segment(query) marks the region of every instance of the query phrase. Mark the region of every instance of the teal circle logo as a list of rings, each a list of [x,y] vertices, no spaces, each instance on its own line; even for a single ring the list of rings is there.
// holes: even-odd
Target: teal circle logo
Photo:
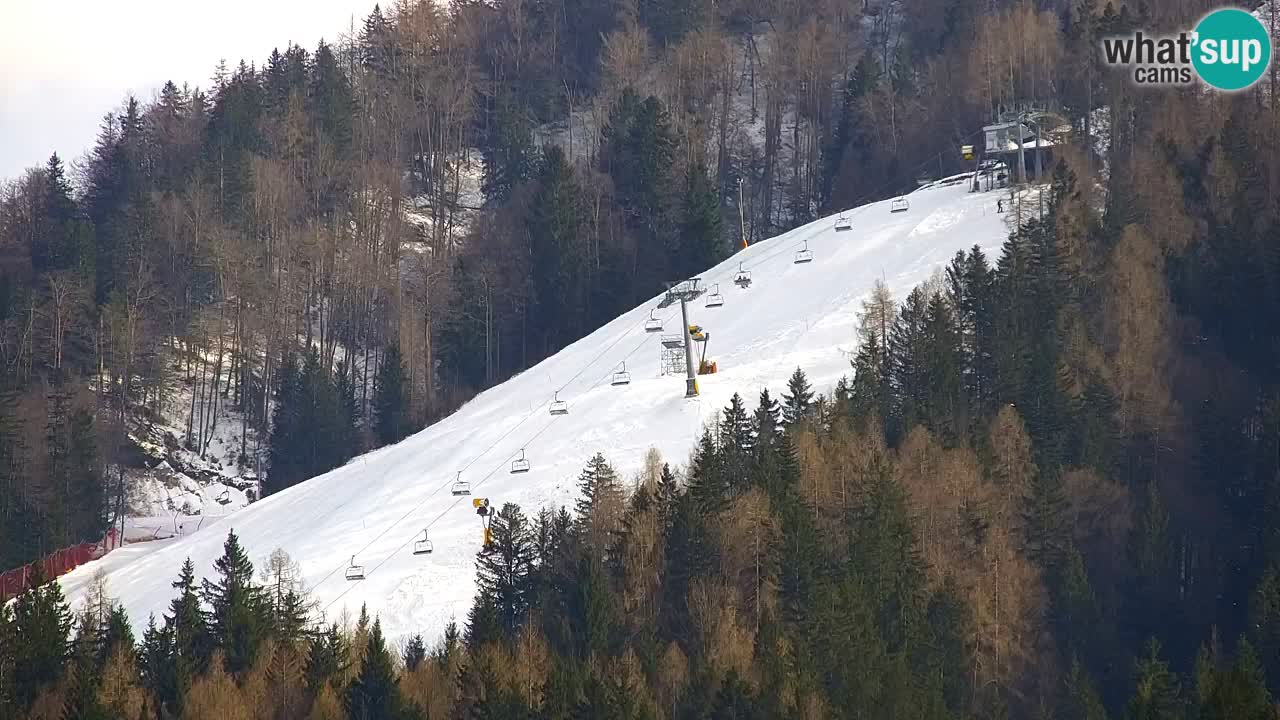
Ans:
[[[1258,18],[1240,9],[1220,9],[1205,16],[1196,27],[1193,39],[1192,62],[1202,80],[1217,89],[1227,91],[1245,90],[1258,81],[1266,71],[1271,61],[1272,49],[1271,40],[1266,28]]]

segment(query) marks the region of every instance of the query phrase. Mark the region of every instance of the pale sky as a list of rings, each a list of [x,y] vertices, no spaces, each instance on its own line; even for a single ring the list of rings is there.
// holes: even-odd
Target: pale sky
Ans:
[[[273,48],[295,43],[313,51],[321,37],[332,43],[354,23],[358,28],[377,0],[0,0],[0,180],[16,177],[26,168],[44,162],[55,149],[68,162],[92,148],[102,115],[120,105],[128,92],[147,102],[166,80],[208,87],[218,61],[224,57],[232,68],[241,58],[262,65]]]

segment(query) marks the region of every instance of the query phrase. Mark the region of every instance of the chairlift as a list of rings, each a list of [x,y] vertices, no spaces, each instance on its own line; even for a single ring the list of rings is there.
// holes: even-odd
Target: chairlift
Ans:
[[[837,232],[846,232],[852,230],[852,220],[843,212],[841,212],[834,225],[834,230]]]
[[[734,284],[743,289],[749,288],[752,282],[751,273],[743,269],[742,263],[740,263],[739,270],[735,276],[734,280]]]
[[[463,481],[461,478],[461,471],[459,471],[451,489],[451,494],[455,496],[463,496],[471,494],[469,482]]]
[[[804,239],[802,249],[797,252],[794,259],[794,264],[803,264],[813,262],[813,255],[812,251],[808,249],[807,240]]]
[[[568,415],[568,407],[566,402],[558,399],[558,391],[554,396],[551,404],[549,408],[549,413],[554,416],[563,415]]]
[[[511,465],[510,474],[520,474],[529,472],[530,468],[530,464],[525,455],[525,450],[522,448],[520,452],[520,457],[514,460]]]
[[[215,499],[218,504],[225,506],[231,502],[231,499],[228,488],[219,493]]]
[[[718,292],[718,283],[713,286],[712,291],[708,296],[705,306],[707,308],[714,308],[723,306],[724,302],[724,297]]]
[[[629,385],[631,381],[630,373],[625,370],[625,360],[621,365],[619,371],[614,373],[611,382],[611,386],[618,386]]]
[[[899,213],[909,211],[909,201],[904,197],[894,198],[890,206],[891,213]]]
[[[365,578],[364,566],[355,564],[354,556],[353,554],[349,565],[345,572],[345,578],[349,581],[361,580]]]
[[[662,321],[656,318],[653,311],[651,309],[651,315],[645,324],[645,332],[650,333],[661,332],[663,328]]]
[[[415,541],[413,549],[413,555],[420,555],[431,554],[433,551],[433,545],[429,538],[428,530],[424,528],[422,539]]]

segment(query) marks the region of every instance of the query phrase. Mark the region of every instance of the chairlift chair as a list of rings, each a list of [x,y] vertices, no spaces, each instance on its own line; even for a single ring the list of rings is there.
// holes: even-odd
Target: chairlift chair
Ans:
[[[568,406],[566,402],[558,399],[558,391],[554,396],[551,404],[549,408],[549,413],[554,416],[563,415],[568,415]]]
[[[803,264],[813,262],[813,253],[808,248],[806,239],[803,243],[802,249],[797,252],[794,259],[794,264]]]
[[[364,566],[355,564],[354,554],[345,573],[345,578],[349,581],[361,580],[365,578]]]
[[[619,370],[612,375],[611,386],[618,386],[629,385],[631,380],[630,374],[625,370],[625,362],[623,362]]]
[[[228,505],[231,501],[229,490],[225,489],[221,492],[220,492],[216,498],[216,502],[221,505]]]
[[[461,473],[460,470],[457,474],[455,481],[451,489],[451,494],[455,496],[463,496],[471,494],[469,483],[461,479]]]
[[[431,554],[433,551],[433,545],[429,538],[428,530],[424,529],[424,534],[422,539],[415,541],[413,549],[413,555],[420,555]]]
[[[718,283],[713,286],[712,292],[708,295],[705,307],[708,308],[714,308],[723,306],[724,302],[724,297],[718,292]]]
[[[899,213],[909,211],[909,201],[904,197],[894,198],[890,206],[891,213]]]
[[[522,448],[520,452],[520,457],[512,461],[510,473],[515,474],[527,473],[530,469],[530,464],[525,455],[525,450]]]
[[[834,225],[834,230],[837,232],[846,232],[852,230],[852,220],[843,212],[841,212]]]
[[[742,263],[740,263],[739,271],[737,273],[734,280],[734,284],[743,289],[747,289],[751,285],[752,281],[750,272],[743,269]]]
[[[662,321],[656,318],[653,311],[651,309],[651,315],[645,324],[645,332],[650,333],[661,332],[663,328]]]

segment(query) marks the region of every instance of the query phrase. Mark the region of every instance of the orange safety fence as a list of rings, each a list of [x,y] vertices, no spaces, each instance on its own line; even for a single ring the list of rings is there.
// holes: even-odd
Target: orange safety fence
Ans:
[[[100,543],[83,543],[58,550],[33,563],[0,574],[0,603],[6,602],[26,591],[36,576],[37,563],[40,570],[39,576],[47,580],[59,577],[92,560],[99,558],[114,547],[116,534],[113,527]]]

